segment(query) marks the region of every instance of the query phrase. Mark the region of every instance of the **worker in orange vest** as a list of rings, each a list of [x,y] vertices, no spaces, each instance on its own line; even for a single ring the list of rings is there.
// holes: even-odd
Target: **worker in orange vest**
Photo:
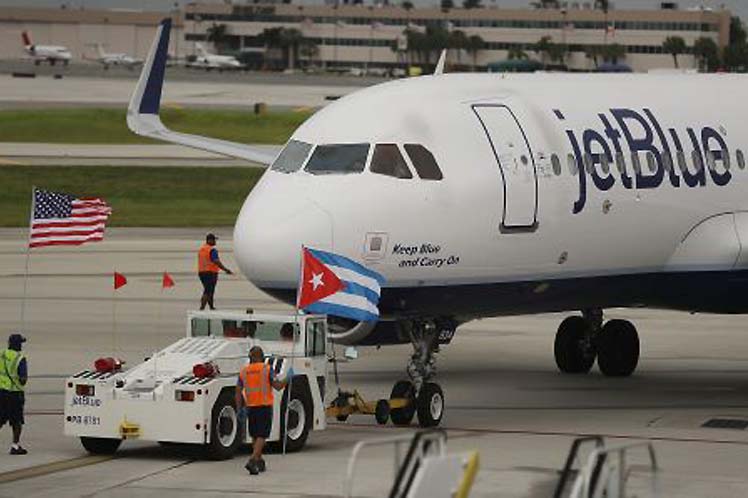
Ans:
[[[198,275],[204,289],[201,299],[200,309],[203,310],[207,304],[211,310],[215,310],[214,303],[214,294],[218,279],[219,269],[230,275],[232,271],[225,267],[219,259],[218,252],[215,247],[217,238],[214,234],[208,233],[206,237],[206,242],[200,248],[198,252]]]
[[[266,465],[262,456],[265,443],[271,432],[273,416],[274,389],[281,390],[287,386],[288,380],[293,377],[293,369],[290,368],[285,380],[280,380],[276,378],[272,368],[264,362],[264,354],[262,348],[254,345],[249,352],[250,363],[244,366],[239,374],[236,390],[235,401],[238,412],[244,410],[248,419],[249,434],[252,438],[253,452],[245,467],[252,475],[256,475],[266,470]]]

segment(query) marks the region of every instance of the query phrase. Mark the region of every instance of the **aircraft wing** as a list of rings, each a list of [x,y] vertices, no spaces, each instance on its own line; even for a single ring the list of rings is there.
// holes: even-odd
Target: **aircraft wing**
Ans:
[[[274,160],[276,155],[260,149],[243,144],[172,131],[163,124],[159,116],[160,104],[166,64],[171,26],[171,19],[165,19],[161,22],[129,104],[127,112],[127,123],[130,130],[139,135],[241,159],[269,166]]]

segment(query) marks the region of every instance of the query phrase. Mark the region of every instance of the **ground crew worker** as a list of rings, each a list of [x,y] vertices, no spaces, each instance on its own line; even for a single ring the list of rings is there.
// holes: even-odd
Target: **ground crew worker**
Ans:
[[[204,289],[201,299],[200,308],[202,311],[207,304],[211,310],[215,310],[214,303],[214,294],[218,279],[219,269],[230,275],[232,271],[225,267],[219,259],[218,252],[215,247],[217,238],[214,234],[210,233],[206,237],[206,242],[200,248],[198,252],[198,275]]]
[[[24,392],[28,377],[27,362],[21,351],[23,342],[27,341],[21,334],[11,334],[8,339],[8,348],[3,351],[0,357],[0,429],[8,422],[12,429],[13,442],[10,451],[10,455],[24,455],[29,452],[19,445],[24,419],[24,405],[25,401]]]
[[[253,452],[245,467],[252,475],[256,475],[266,470],[266,465],[262,456],[265,443],[271,432],[273,416],[273,389],[280,390],[286,388],[287,380],[293,376],[293,368],[289,369],[286,380],[277,380],[271,366],[265,363],[263,350],[258,346],[253,346],[249,353],[250,363],[244,366],[239,374],[236,390],[235,401],[238,412],[245,410],[249,426],[249,433],[252,438]]]

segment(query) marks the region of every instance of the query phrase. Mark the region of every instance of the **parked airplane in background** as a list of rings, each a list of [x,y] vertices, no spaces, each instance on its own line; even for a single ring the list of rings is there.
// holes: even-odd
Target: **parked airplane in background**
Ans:
[[[97,43],[96,46],[98,56],[96,61],[103,65],[104,69],[107,70],[111,66],[123,66],[131,69],[143,63],[142,59],[135,58],[125,53],[107,53],[104,49],[103,44]]]
[[[207,72],[215,68],[219,71],[241,69],[243,66],[235,57],[222,55],[210,54],[201,43],[196,43],[196,48],[198,53],[191,62],[188,58],[187,66],[192,67],[206,69]]]
[[[65,46],[42,45],[36,45],[32,43],[31,34],[27,31],[22,31],[22,39],[25,51],[34,59],[34,64],[38,65],[43,61],[47,61],[51,65],[55,65],[58,61],[67,66],[72,57],[71,52]]]
[[[483,317],[569,311],[580,312],[563,320],[555,334],[554,357],[561,372],[586,374],[596,362],[605,376],[629,376],[637,367],[641,345],[635,325],[622,319],[604,320],[603,309],[615,307],[647,307],[709,313],[748,313],[748,172],[745,151],[748,146],[747,103],[742,99],[748,80],[741,75],[561,75],[440,74],[385,83],[355,92],[325,107],[300,126],[276,158],[245,145],[174,132],[163,126],[158,115],[170,24],[163,22],[129,106],[127,120],[131,130],[145,136],[271,165],[244,202],[234,229],[234,255],[244,274],[261,290],[293,304],[298,282],[299,249],[302,245],[342,254],[364,262],[387,278],[380,300],[380,322],[335,322],[334,341],[345,344],[391,344],[412,342],[415,351],[407,368],[411,381],[397,382],[392,395],[417,397],[419,420],[425,425],[438,423],[444,408],[442,392],[434,382],[434,355],[440,342],[448,342],[460,324]],[[394,421],[409,422],[413,411],[393,415]]]

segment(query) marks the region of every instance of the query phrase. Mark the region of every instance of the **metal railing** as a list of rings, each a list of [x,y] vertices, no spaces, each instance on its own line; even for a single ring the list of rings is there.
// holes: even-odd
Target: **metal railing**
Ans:
[[[575,483],[569,498],[596,498],[604,495],[608,498],[625,498],[626,483],[630,473],[626,463],[626,454],[629,450],[642,447],[647,449],[650,460],[651,471],[655,474],[658,470],[658,465],[652,442],[647,441],[604,447],[598,447],[591,451],[586,465],[582,470]],[[610,459],[611,456],[617,456],[617,459]]]
[[[571,447],[568,455],[558,483],[553,495],[553,498],[561,498],[561,497],[566,486],[573,471],[572,467],[582,445],[588,442],[595,442],[597,448],[603,447],[604,445],[602,437],[598,436],[589,436],[587,437],[581,437],[574,440]]]
[[[442,456],[446,454],[446,432],[438,429],[419,431],[414,436],[410,434],[372,439],[358,442],[353,448],[349,461],[343,487],[343,496],[349,498],[353,497],[355,472],[363,450],[373,447],[388,446],[394,446],[394,471],[395,479],[389,495],[393,498],[404,496],[423,458],[427,456],[436,455]],[[403,458],[403,447],[408,444],[408,449]]]

